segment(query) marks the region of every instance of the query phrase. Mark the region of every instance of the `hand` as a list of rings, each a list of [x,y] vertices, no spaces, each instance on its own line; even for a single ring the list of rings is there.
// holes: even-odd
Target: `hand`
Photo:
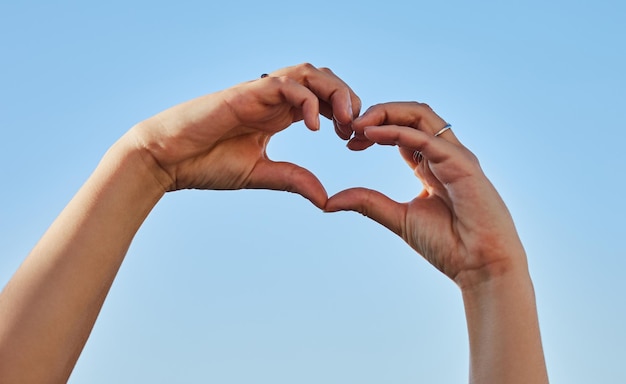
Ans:
[[[321,208],[326,203],[327,194],[319,180],[308,170],[288,162],[275,162],[269,159],[266,152],[267,145],[272,136],[295,122],[303,120],[308,129],[319,130],[319,114],[333,118],[338,135],[346,140],[351,134],[350,125],[360,112],[360,100],[348,86],[328,69],[318,69],[308,63],[279,70],[266,77],[244,83],[219,92],[195,99],[167,110],[139,124],[131,130],[127,139],[132,141],[145,152],[147,160],[156,162],[155,175],[166,191],[190,188],[205,189],[227,189],[260,188],[289,191],[300,194]]]
[[[385,226],[400,236],[412,247],[432,264],[462,287],[479,283],[512,267],[526,263],[524,251],[507,208],[495,189],[483,173],[475,156],[462,145],[450,129],[437,137],[433,135],[447,124],[425,104],[400,102],[375,105],[353,122],[352,128],[365,139],[352,140],[352,149],[364,149],[373,143],[398,146],[402,156],[421,181],[425,189],[409,203],[397,203],[379,192],[363,188],[350,189],[340,192],[328,200],[325,211],[349,210],[357,211]],[[415,151],[419,151],[421,156],[414,156]]]

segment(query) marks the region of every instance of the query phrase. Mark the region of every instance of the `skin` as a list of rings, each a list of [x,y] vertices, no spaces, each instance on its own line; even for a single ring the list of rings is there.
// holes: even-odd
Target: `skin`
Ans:
[[[359,113],[360,101],[346,84],[328,70],[305,64],[280,70],[268,77],[249,82],[175,106],[135,126],[108,151],[95,171],[34,248],[0,294],[0,383],[59,383],[67,380],[86,341],[134,235],[151,210],[166,192],[185,188],[215,189],[265,188],[299,193],[320,208],[326,204],[327,194],[319,180],[308,171],[294,164],[269,160],[265,148],[273,135],[302,119],[310,130],[319,130],[319,113],[333,118],[346,128]]]
[[[523,250],[506,207],[482,172],[474,156],[458,142],[450,130],[436,139],[433,135],[444,122],[425,105],[414,103],[393,103],[375,106],[359,118],[360,100],[349,87],[329,70],[304,64],[275,71],[266,78],[258,79],[178,105],[136,125],[111,147],[87,182],[58,217],[13,276],[0,295],[0,383],[55,383],[67,381],[87,339],[135,233],[157,202],[168,192],[183,189],[229,189],[259,188],[296,192],[326,211],[352,210],[361,212],[392,230],[461,287],[467,314],[471,354],[471,382],[541,383],[547,382],[532,287]],[[310,130],[319,130],[319,114],[333,119],[336,133],[351,149],[362,150],[374,144],[398,145],[402,155],[425,185],[425,190],[410,203],[396,203],[377,192],[361,188],[343,191],[329,199],[321,183],[311,172],[293,163],[270,161],[265,150],[271,137],[301,119]],[[423,161],[417,164],[412,156],[415,149],[422,151]]]
[[[348,147],[354,150],[362,150],[374,144],[398,146],[401,155],[425,187],[416,198],[406,203],[399,203],[374,190],[358,188],[343,191],[328,199],[325,210],[330,212],[344,210],[357,211],[383,225],[398,235],[435,267],[455,282],[461,289],[465,307],[470,343],[470,383],[547,383],[548,379],[543,355],[533,287],[528,270],[526,255],[509,212],[500,196],[484,174],[476,157],[460,143],[452,131],[448,130],[439,136],[434,135],[447,124],[424,103],[382,103],[369,109],[353,123],[352,128],[360,134],[349,141]],[[416,150],[421,152],[421,156],[413,156]]]

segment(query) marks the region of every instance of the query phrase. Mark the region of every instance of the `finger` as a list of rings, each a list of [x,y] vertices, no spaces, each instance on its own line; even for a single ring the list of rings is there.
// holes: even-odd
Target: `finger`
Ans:
[[[350,150],[357,151],[365,150],[366,149],[374,144],[375,143],[366,138],[356,137],[352,137],[347,144],[347,146]]]
[[[346,127],[347,126],[339,124],[333,115],[332,108],[329,104],[325,102],[320,100],[320,114],[332,121],[334,129],[336,133],[341,139],[345,140],[349,140],[352,135],[352,131],[349,126],[347,130]]]
[[[307,199],[319,208],[324,208],[328,197],[327,192],[317,177],[307,169],[288,162],[275,162],[268,159],[260,161],[255,167],[251,174],[248,182],[245,188],[256,189],[266,189],[291,192],[299,194]]]
[[[290,121],[283,121],[280,128],[285,128],[293,122],[304,120],[306,126],[312,130],[319,130],[319,99],[312,91],[291,78],[285,76],[279,77],[267,77],[248,82],[224,91],[228,92],[227,103],[235,113],[240,122],[246,124],[262,124],[267,120],[278,116],[266,115],[271,109],[267,107],[276,107],[287,106],[292,107],[291,114],[284,115],[291,117]]]
[[[453,182],[464,176],[476,174],[480,169],[478,162],[473,154],[460,144],[455,144],[439,137],[408,127],[392,125],[388,126],[380,126],[366,127],[364,133],[371,141],[383,145],[395,145],[400,147],[402,156],[414,169],[417,162],[413,158],[414,151],[418,150],[429,163],[429,167],[440,182],[444,184]]]
[[[333,118],[333,114],[331,105],[326,102],[322,100],[319,101],[320,109],[320,114],[327,118],[327,119],[332,120]]]
[[[332,107],[329,103],[325,101],[320,99],[319,102],[319,113],[331,121],[333,118],[333,112]],[[261,79],[270,78],[278,78],[285,77],[289,78],[289,75],[278,75],[283,72],[277,71],[271,76],[264,74],[266,76],[262,76]],[[246,83],[251,83],[257,80],[253,80]],[[271,80],[262,80],[265,81],[273,81]]]
[[[309,88],[322,100],[330,104],[334,116],[338,122],[339,127],[346,133],[351,133],[350,123],[360,114],[361,102],[358,97],[345,82],[337,76],[328,68],[319,68],[307,63],[302,64],[282,69],[277,71],[272,74],[274,76],[287,76],[299,82]]]
[[[335,132],[341,139],[346,140],[350,139],[351,135],[351,131],[347,132],[345,128],[346,127],[341,126],[333,116],[332,120]]]
[[[281,94],[288,103],[301,111],[305,125],[311,130],[316,131],[320,129],[319,112],[319,100],[310,90],[292,79],[285,77],[268,79],[269,81],[278,82],[278,86]]]
[[[393,125],[385,125],[383,126],[376,126],[366,127],[364,131],[367,138],[375,143],[383,145],[393,145],[420,151],[425,158],[435,163],[441,162],[449,158],[451,151],[455,150],[455,146],[448,142],[440,139],[429,134],[408,127]]]
[[[432,110],[427,104],[414,102],[393,102],[389,103],[379,104],[371,107],[361,116],[354,121],[353,128],[356,132],[363,132],[366,126],[387,125],[394,125],[411,127],[434,136],[438,132],[448,124]],[[451,130],[446,130],[440,137],[452,142],[459,143],[459,141]]]
[[[359,212],[386,227],[403,238],[404,224],[407,211],[407,206],[391,199],[377,191],[365,188],[352,188],[340,192],[329,198],[324,209],[326,212],[349,211]]]
[[[333,114],[337,122],[337,126],[340,132],[344,134],[342,138],[350,136],[353,131],[351,125],[353,120],[359,116],[361,107],[361,100],[344,81],[337,76],[330,68],[323,67],[318,69],[344,85],[348,91],[348,103],[347,114],[343,116],[344,109],[339,108],[337,114]],[[342,97],[337,97],[339,105],[342,103]],[[331,97],[331,103],[336,105],[337,104]]]

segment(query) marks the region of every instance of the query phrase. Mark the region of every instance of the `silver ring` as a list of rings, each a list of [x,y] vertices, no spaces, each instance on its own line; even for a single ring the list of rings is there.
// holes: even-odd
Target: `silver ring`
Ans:
[[[417,163],[419,164],[423,159],[423,155],[422,155],[421,151],[419,151],[415,150],[413,154],[413,160]]]
[[[442,134],[448,130],[452,128],[451,124],[446,124],[443,128],[433,135],[436,137],[440,136]]]

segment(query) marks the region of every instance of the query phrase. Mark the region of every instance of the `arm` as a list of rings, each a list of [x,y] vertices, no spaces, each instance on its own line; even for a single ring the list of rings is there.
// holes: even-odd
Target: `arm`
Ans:
[[[542,348],[536,309],[535,297],[531,280],[526,270],[502,273],[475,287],[462,289],[462,292],[470,340],[470,383],[547,383],[548,380]]]
[[[319,180],[307,170],[294,164],[271,161],[264,150],[273,134],[302,119],[311,130],[319,129],[319,112],[337,121],[338,133],[345,130],[359,113],[359,100],[345,84],[328,70],[301,65],[277,71],[270,77],[249,82],[181,104],[135,126],[108,151],[93,174],[52,225],[14,275],[0,295],[0,383],[54,383],[66,381],[82,350],[134,235],[153,207],[166,192],[188,188],[215,189],[265,188],[299,193],[318,207],[325,206],[327,195]]]
[[[407,203],[398,203],[376,191],[360,188],[343,191],[330,198],[325,209],[329,211],[350,210],[360,212],[385,226],[400,236],[413,248],[460,287],[464,302],[470,341],[470,383],[544,383],[548,381],[541,343],[533,286],[528,271],[526,256],[507,208],[495,189],[483,173],[475,156],[461,144],[452,131],[448,130],[439,136],[434,135],[447,124],[426,105],[415,103],[389,103],[374,106],[352,124],[356,134],[347,144],[352,150],[362,150],[374,144],[397,145],[404,159],[422,182],[424,189],[416,198]]]
[[[17,383],[61,382],[66,381],[84,345],[133,236],[151,209],[165,192],[152,176],[150,168],[128,144],[123,141],[114,146],[105,156],[93,174],[52,225],[11,279],[0,296],[0,383]]]

